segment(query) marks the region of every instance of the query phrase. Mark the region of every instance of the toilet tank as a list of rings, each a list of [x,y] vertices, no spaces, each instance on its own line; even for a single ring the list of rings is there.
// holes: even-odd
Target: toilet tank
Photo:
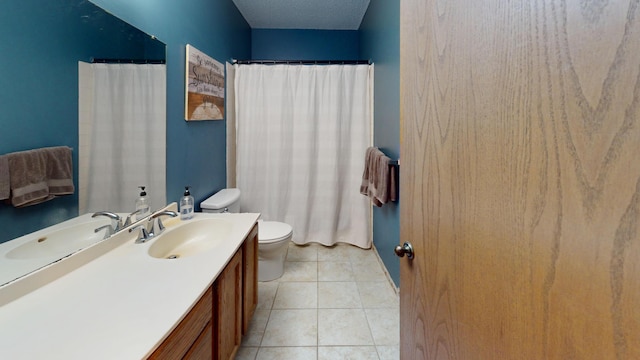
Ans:
[[[227,188],[221,190],[205,200],[200,205],[202,212],[209,213],[220,213],[225,212],[236,213],[240,213],[240,190],[236,188]]]

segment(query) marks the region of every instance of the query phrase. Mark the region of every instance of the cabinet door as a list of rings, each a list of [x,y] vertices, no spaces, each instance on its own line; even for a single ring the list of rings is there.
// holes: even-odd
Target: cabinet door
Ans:
[[[240,249],[227,265],[224,271],[220,274],[215,283],[214,306],[214,343],[216,347],[214,351],[215,358],[221,360],[233,359],[238,348],[241,342],[242,332],[242,275],[243,271],[242,260],[242,249]]]
[[[208,324],[197,339],[183,359],[188,360],[196,360],[213,359],[213,352],[212,354],[213,347],[213,332],[211,324]]]
[[[257,305],[258,295],[257,289],[258,263],[258,229],[256,224],[246,239],[243,246],[243,263],[244,267],[243,280],[243,307],[242,311],[243,315],[242,322],[242,333],[245,334],[248,330],[254,311]]]
[[[213,301],[212,296],[212,292],[209,288],[193,308],[173,331],[152,354],[148,359],[178,359],[183,357],[202,333],[207,331],[206,327],[210,327],[210,322],[212,318],[212,307]]]

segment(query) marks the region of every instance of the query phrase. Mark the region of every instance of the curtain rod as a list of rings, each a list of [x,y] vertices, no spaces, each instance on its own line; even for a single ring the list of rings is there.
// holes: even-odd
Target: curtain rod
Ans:
[[[275,65],[279,64],[320,65],[329,65],[333,64],[340,65],[344,65],[371,64],[371,60],[233,60],[232,64],[247,65],[252,64]]]
[[[101,63],[124,64],[165,64],[165,60],[163,59],[154,60],[150,59],[117,59],[101,58],[91,58],[91,63]]]

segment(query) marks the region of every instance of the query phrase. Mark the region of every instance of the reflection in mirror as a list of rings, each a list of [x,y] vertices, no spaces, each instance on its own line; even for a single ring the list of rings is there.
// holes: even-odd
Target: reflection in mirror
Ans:
[[[46,266],[80,250],[101,241],[104,237],[104,231],[94,231],[105,226],[111,226],[110,220],[105,218],[93,219],[87,214],[82,216],[65,221],[55,225],[26,235],[4,243],[0,244],[0,250],[3,258],[0,262],[0,287],[33,271]]]
[[[131,214],[136,208],[136,198],[144,198],[146,204],[153,207],[164,206],[166,202],[165,177],[156,174],[165,174],[166,114],[166,73],[164,64],[97,64],[79,63],[80,96],[79,101],[79,209],[80,213],[108,210]]]
[[[21,262],[25,274],[43,265],[26,266],[29,260],[7,258],[6,253],[12,248],[13,239],[77,218],[79,214],[79,154],[79,96],[78,61],[90,62],[92,58],[121,59],[165,59],[165,45],[113,16],[86,0],[5,0],[0,5],[0,88],[1,123],[4,130],[0,132],[0,154],[51,146],[70,146],[73,150],[74,177],[76,186],[76,194],[61,197],[36,205],[18,209],[0,202],[0,262]],[[120,189],[128,194],[132,206],[138,193],[133,189]],[[25,247],[22,255],[27,256],[30,251]],[[165,188],[154,191],[165,194]],[[151,204],[157,208],[165,204]],[[21,252],[17,250],[14,255],[19,256]],[[119,209],[100,209],[115,211]]]

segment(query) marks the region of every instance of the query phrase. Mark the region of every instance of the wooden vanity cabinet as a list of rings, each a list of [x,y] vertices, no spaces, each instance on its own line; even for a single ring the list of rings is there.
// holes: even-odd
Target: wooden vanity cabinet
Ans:
[[[256,223],[243,244],[243,262],[244,266],[243,273],[243,316],[242,333],[245,334],[248,330],[250,322],[257,305],[258,297],[258,228]]]
[[[183,359],[195,360],[212,359],[213,357],[213,329],[210,323],[202,332],[196,341],[191,347]]]
[[[247,330],[257,304],[258,229],[255,225],[232,260],[227,265],[223,273],[219,276],[214,285],[214,308],[213,313],[214,335],[214,359],[221,360],[233,360],[242,340],[242,336]]]
[[[213,323],[214,349],[214,359],[221,360],[233,359],[242,339],[242,275],[243,271],[242,262],[242,249],[240,249],[227,265],[225,269],[217,278],[214,285]]]
[[[203,347],[202,343],[209,342],[208,349],[198,350],[198,355],[203,356],[198,359],[207,359],[212,358],[212,353],[211,338],[207,339],[201,339],[201,335],[211,329],[211,325],[213,306],[213,294],[210,288],[203,295],[194,307],[180,323],[152,354],[148,359],[196,359],[196,357],[189,357],[187,353],[192,353],[191,349],[194,347]]]
[[[257,225],[255,225],[241,246],[216,279],[211,287],[206,291],[193,308],[174,330],[152,354],[148,359],[185,359],[202,360],[206,359],[225,360],[232,360],[241,344],[242,336],[247,330],[257,303],[257,296],[258,234]]]

